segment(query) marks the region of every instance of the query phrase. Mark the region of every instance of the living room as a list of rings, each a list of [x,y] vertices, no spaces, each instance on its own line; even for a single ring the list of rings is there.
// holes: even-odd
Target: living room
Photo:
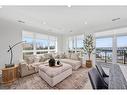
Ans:
[[[0,50],[0,64],[1,72],[0,70],[1,78],[1,89],[127,89],[127,85],[126,64],[127,62],[126,57],[126,53],[127,25],[126,21],[127,19],[126,6],[5,6],[0,7],[0,43],[2,43]],[[106,78],[102,83],[96,84],[96,78],[95,80],[96,71],[101,73],[103,72]],[[119,78],[114,75],[113,79],[112,77],[113,72],[111,68],[117,68],[118,74],[120,74],[116,76],[122,76]],[[14,69],[18,72],[18,76],[13,76],[15,73]],[[90,48],[87,47],[87,42],[90,43]],[[7,71],[11,69],[12,71],[7,74]],[[55,67],[52,63],[56,63]],[[12,73],[13,71],[14,73],[11,75],[7,75]],[[102,84],[106,81],[106,85]],[[10,67],[14,64],[15,66]],[[16,78],[13,80],[12,78]],[[122,82],[118,80],[122,80]],[[6,76],[2,75],[5,74]]]

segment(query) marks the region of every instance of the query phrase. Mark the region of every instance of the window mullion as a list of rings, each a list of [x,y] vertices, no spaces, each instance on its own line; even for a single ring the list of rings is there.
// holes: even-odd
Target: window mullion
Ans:
[[[33,47],[34,45],[33,50],[33,54],[36,55],[37,54],[36,51],[36,34],[34,32],[33,37]]]

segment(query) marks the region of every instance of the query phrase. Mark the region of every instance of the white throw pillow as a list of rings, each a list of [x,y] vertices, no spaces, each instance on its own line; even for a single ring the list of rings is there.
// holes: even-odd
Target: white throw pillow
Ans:
[[[48,58],[43,55],[42,55],[40,59],[40,62],[43,62],[47,60]]]
[[[30,56],[29,55],[26,59],[27,64],[31,64],[34,63],[34,55]]]
[[[64,59],[65,57],[65,53],[61,53],[60,56],[61,59]]]
[[[65,53],[65,58],[70,59],[71,57],[71,53]]]
[[[35,64],[36,62],[40,62],[41,57],[39,56],[35,56],[34,59]]]
[[[71,54],[71,59],[75,60],[79,60],[79,58],[78,54],[74,53]]]

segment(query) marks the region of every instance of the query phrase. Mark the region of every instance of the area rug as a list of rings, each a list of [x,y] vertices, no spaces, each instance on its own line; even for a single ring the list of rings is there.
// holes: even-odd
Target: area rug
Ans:
[[[73,71],[72,75],[71,75],[59,83],[53,87],[51,87],[41,78],[40,78],[38,73],[36,74],[31,75],[23,78],[21,78],[14,82],[9,88],[10,89],[83,89],[88,81],[88,69],[86,68],[80,68],[78,69],[79,70]]]

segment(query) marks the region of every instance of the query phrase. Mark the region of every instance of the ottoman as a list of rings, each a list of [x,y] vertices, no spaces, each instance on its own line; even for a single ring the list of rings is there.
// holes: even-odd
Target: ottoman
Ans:
[[[62,63],[63,65],[59,67],[49,67],[48,64],[44,64],[39,66],[39,76],[43,79],[52,87],[56,85],[56,84],[60,82],[66,78],[70,75],[72,74],[72,66],[68,64],[64,63]]]

